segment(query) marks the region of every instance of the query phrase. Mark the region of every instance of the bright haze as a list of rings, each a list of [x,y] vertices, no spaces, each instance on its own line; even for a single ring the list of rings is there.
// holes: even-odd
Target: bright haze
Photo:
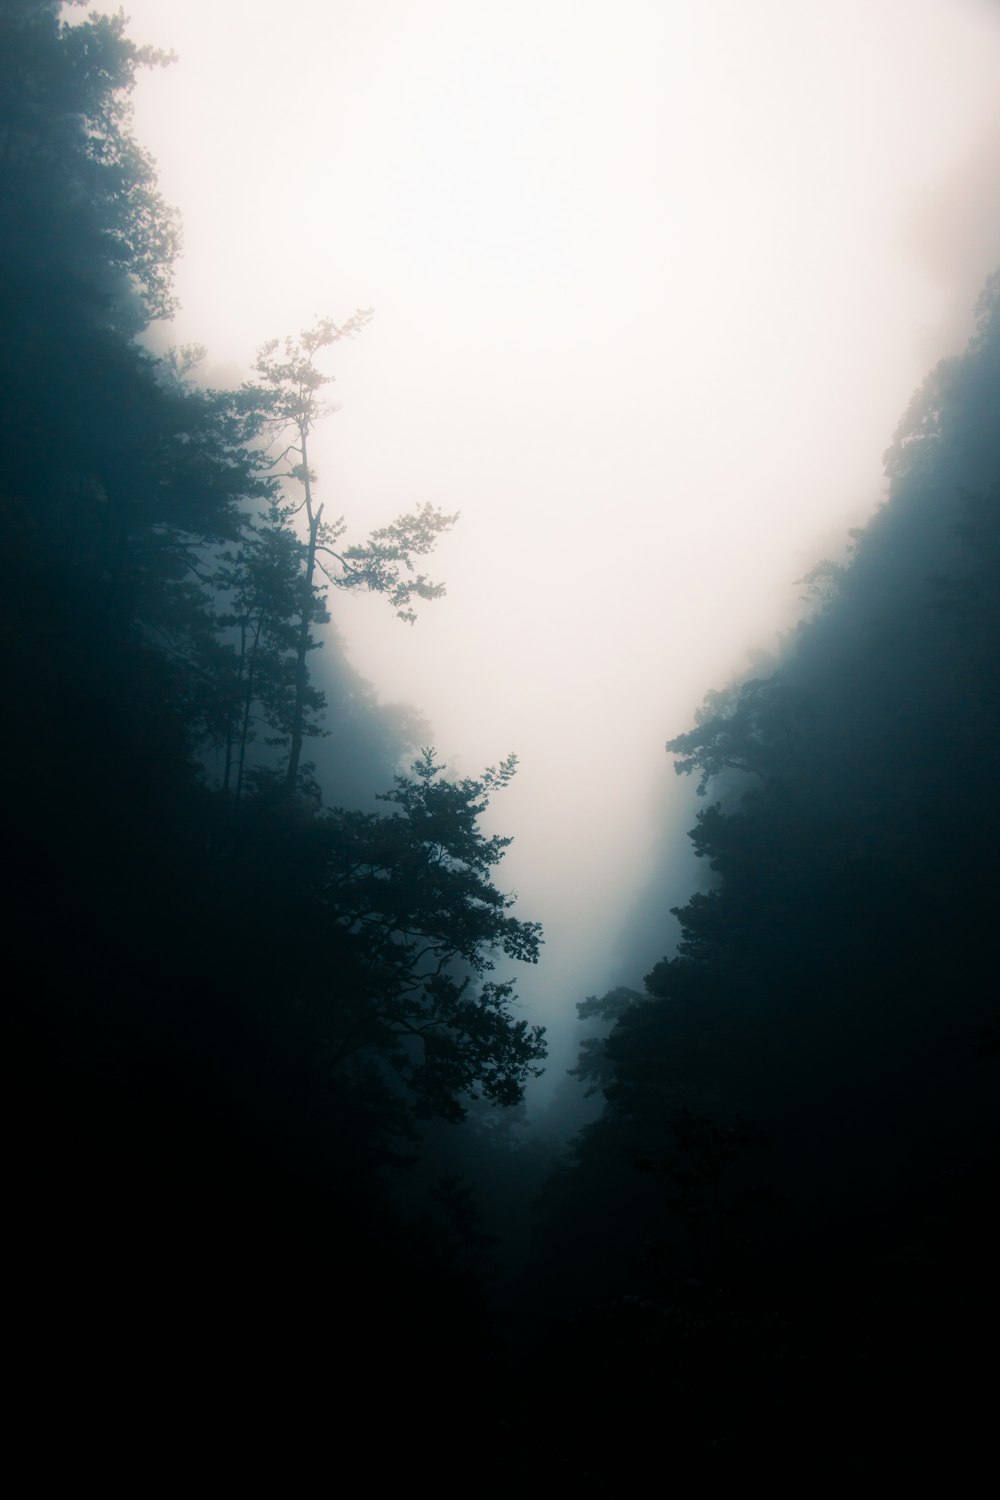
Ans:
[[[371,305],[376,317],[361,338],[330,353],[340,411],[325,423],[312,452],[327,513],[346,515],[353,538],[426,500],[462,517],[427,569],[449,591],[407,628],[376,598],[331,601],[353,662],[389,701],[408,700],[428,718],[440,754],[466,775],[516,750],[522,769],[495,807],[495,828],[516,836],[500,880],[520,893],[519,915],[546,923],[544,963],[520,979],[528,1013],[553,1027],[552,1081],[566,1068],[574,1002],[612,982],[635,982],[669,942],[671,918],[634,951],[614,955],[616,934],[671,826],[691,822],[662,743],[689,726],[695,705],[795,623],[801,576],[871,512],[882,495],[881,456],[910,394],[936,359],[963,346],[979,286],[1000,255],[1000,5],[979,0],[411,0],[132,0],[132,38],[177,52],[177,65],[144,76],[136,93],[137,133],[159,161],[162,191],[183,213],[186,250],[177,272],[182,309],[166,340],[209,345],[208,379],[240,379],[262,341]]]

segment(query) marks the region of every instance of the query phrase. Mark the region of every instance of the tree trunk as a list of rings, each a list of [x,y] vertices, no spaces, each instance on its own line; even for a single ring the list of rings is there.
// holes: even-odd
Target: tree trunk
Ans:
[[[305,736],[306,697],[308,688],[307,658],[310,647],[310,628],[314,614],[314,580],[319,527],[323,508],[322,504],[314,513],[308,464],[306,432],[300,426],[300,444],[306,515],[308,524],[308,540],[301,612],[296,647],[295,674],[295,692],[292,717],[290,750],[284,785],[285,796],[293,796],[297,786],[303,741]]]

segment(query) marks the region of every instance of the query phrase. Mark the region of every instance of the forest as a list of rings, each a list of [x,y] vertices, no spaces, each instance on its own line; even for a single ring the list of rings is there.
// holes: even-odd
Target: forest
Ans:
[[[887,441],[887,497],[845,556],[810,572],[810,610],[767,671],[709,689],[693,727],[667,726],[665,769],[695,780],[700,808],[690,839],[706,878],[664,924],[663,955],[644,982],[579,1001],[584,1040],[570,1081],[583,1126],[569,1138],[525,1120],[524,1089],[546,1066],[545,1029],[524,1019],[508,966],[538,963],[543,926],[516,913],[502,874],[508,840],[481,820],[517,775],[516,755],[456,777],[428,743],[419,712],[387,708],[348,660],[328,608],[340,590],[375,594],[405,625],[435,606],[434,545],[459,519],[424,503],[360,537],[326,510],[309,455],[339,346],[364,331],[367,308],[264,344],[249,381],[225,390],[199,384],[195,347],[154,355],[139,336],[169,312],[180,227],[130,121],[136,75],[168,59],[131,39],[124,17],[65,20],[58,0],[5,0],[0,11],[0,243],[4,695],[8,894],[4,905],[10,1094],[9,1345],[17,1424],[39,1477],[60,1465],[142,1485],[148,1473],[273,1474],[290,1487],[330,1468],[445,1488],[561,1483],[592,1489],[761,1475],[809,1491],[837,1470],[859,1482],[995,1469],[1000,1035],[992,930],[1000,823],[1000,270],[983,287],[969,348],[933,368]]]

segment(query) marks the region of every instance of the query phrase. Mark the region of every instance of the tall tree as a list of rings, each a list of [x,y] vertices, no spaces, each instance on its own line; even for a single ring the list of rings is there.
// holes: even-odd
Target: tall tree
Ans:
[[[366,590],[386,595],[400,618],[411,624],[416,618],[411,601],[441,597],[444,587],[415,572],[413,559],[431,552],[438,537],[457,520],[428,504],[373,532],[363,544],[342,548],[338,545],[346,529],[344,519],[324,520],[325,502],[317,502],[314,491],[317,477],[310,466],[309,442],[317,422],[334,409],[320,394],[334,378],[322,372],[316,361],[322,351],[361,332],[373,316],[371,310],[359,310],[341,326],[325,318],[293,339],[269,341],[260,351],[254,368],[261,383],[262,409],[273,442],[264,466],[268,474],[299,490],[282,508],[286,521],[302,517],[304,536],[294,655],[294,689],[288,724],[289,749],[284,781],[286,793],[293,793],[298,785],[304,739],[310,731],[308,712],[309,681],[308,655],[318,645],[311,628],[327,619],[324,595],[328,587]]]
[[[298,640],[294,619],[299,601],[301,550],[298,539],[285,523],[277,505],[272,503],[261,522],[247,522],[238,550],[224,556],[215,581],[231,600],[231,608],[221,614],[220,623],[236,632],[236,641],[223,695],[225,720],[222,790],[241,799],[249,772],[248,753],[262,723],[271,729],[277,743],[282,742],[281,728],[288,721],[294,684],[292,663]],[[309,707],[322,708],[322,695],[314,690]]]

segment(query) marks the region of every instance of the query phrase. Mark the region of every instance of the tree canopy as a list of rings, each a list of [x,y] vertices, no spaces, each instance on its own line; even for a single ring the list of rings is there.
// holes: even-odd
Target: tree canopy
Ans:
[[[347,545],[318,498],[307,446],[329,377],[316,358],[364,325],[367,313],[264,348],[252,378],[235,391],[201,389],[195,377],[203,352],[193,345],[156,358],[135,335],[169,313],[178,221],[159,196],[152,162],[133,137],[129,99],[138,70],[170,60],[129,40],[124,17],[66,17],[56,0],[12,0],[0,12],[0,311],[0,403],[8,456],[0,486],[4,586],[0,607],[8,720],[0,745],[14,886],[4,912],[6,951],[16,982],[8,1005],[26,1144],[18,1174],[21,1267],[50,1296],[43,1327],[86,1323],[86,1307],[105,1307],[103,1340],[125,1339],[128,1307],[141,1304],[150,1343],[163,1333],[141,1287],[165,1280],[163,1324],[207,1313],[216,1265],[228,1262],[231,1286],[276,1308],[293,1267],[296,1235],[371,1288],[383,1263],[388,1286],[405,1256],[387,1185],[431,1116],[459,1120],[471,1100],[515,1105],[546,1052],[541,1029],[519,1017],[513,981],[495,965],[537,961],[541,932],[493,882],[507,840],[479,828],[489,798],[512,779],[514,758],[476,778],[450,779],[428,751],[406,776],[399,769],[422,733],[415,711],[382,705],[346,661],[334,627],[323,632],[326,588],[380,592],[403,618],[444,592],[415,566],[454,519],[426,505]],[[68,1281],[59,1272],[62,1217],[86,1228]],[[321,782],[301,753],[308,735],[322,745],[328,695],[332,730]],[[400,1293],[387,1298],[400,1317],[421,1318]],[[323,641],[326,672],[309,670]],[[124,1267],[115,1246],[133,1245]]]

